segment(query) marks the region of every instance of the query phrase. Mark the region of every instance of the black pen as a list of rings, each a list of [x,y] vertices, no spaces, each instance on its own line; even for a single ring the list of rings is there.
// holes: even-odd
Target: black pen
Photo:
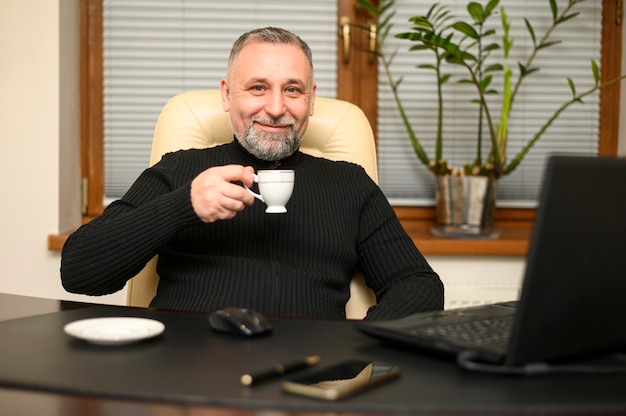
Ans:
[[[318,363],[320,360],[320,356],[309,356],[305,358],[282,364],[278,364],[268,369],[253,373],[243,375],[240,380],[243,385],[248,386],[263,381],[273,379],[298,370],[310,367]]]

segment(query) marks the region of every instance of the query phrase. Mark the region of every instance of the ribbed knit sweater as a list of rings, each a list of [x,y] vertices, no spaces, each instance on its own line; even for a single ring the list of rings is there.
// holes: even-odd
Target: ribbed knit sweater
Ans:
[[[405,232],[383,193],[359,165],[313,157],[299,152],[280,162],[280,169],[295,169],[295,186],[285,214],[265,214],[265,204],[259,201],[237,214],[235,218],[207,224],[198,218],[192,207],[190,193],[191,182],[199,173],[212,166],[231,164],[253,166],[255,170],[268,169],[272,163],[258,160],[234,141],[228,144],[208,149],[178,151],[164,156],[161,161],[145,171],[122,198],[109,205],[102,215],[72,233],[63,248],[61,264],[62,285],[71,292],[93,295],[109,294],[122,289],[127,281],[139,272],[152,257],[158,254],[159,288],[150,306],[177,310],[210,311],[220,307],[236,305],[252,308],[270,316],[326,318],[345,318],[345,305],[349,297],[349,281],[357,269],[364,273],[367,285],[376,292],[377,304],[368,311],[368,319],[394,318],[419,311],[443,308],[443,285]]]

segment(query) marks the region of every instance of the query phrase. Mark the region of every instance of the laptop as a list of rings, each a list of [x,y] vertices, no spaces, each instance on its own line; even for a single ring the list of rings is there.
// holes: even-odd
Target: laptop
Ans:
[[[606,352],[626,350],[626,158],[560,155],[548,157],[530,243],[520,297],[517,301],[415,314],[401,319],[380,321],[362,321],[355,323],[358,330],[373,337],[407,347],[414,351],[435,352],[454,357],[467,367],[481,363],[510,368],[523,366],[527,369],[538,363],[553,363],[573,360]]]

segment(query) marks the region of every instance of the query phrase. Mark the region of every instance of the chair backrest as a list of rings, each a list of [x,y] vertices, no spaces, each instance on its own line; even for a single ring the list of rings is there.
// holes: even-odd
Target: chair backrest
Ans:
[[[185,92],[174,96],[164,107],[157,122],[154,134],[150,165],[157,163],[165,153],[182,149],[211,147],[232,141],[233,135],[229,120],[229,115],[223,109],[219,90],[204,90]],[[334,160],[350,161],[361,165],[374,181],[378,181],[376,151],[372,129],[365,115],[357,106],[344,101],[319,97],[315,100],[314,115],[310,117],[308,127],[303,139],[301,150],[305,153]],[[127,303],[131,306],[147,306],[155,295],[159,277],[156,272],[156,258],[148,263],[141,273],[129,280],[127,287]],[[364,317],[368,307],[375,303],[375,298],[371,290],[365,286],[362,276],[356,275],[351,282],[351,296],[346,308],[346,316],[350,319],[359,319]]]

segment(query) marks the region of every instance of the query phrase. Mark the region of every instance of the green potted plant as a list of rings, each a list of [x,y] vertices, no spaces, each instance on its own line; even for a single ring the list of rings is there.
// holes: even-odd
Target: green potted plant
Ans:
[[[402,79],[396,79],[390,69],[397,52],[386,54],[383,47],[392,30],[395,0],[380,0],[377,7],[367,0],[357,0],[358,4],[378,20],[376,49],[367,51],[378,58],[417,158],[435,175],[437,183],[437,226],[433,231],[450,236],[493,236],[492,229],[496,182],[498,178],[511,173],[522,161],[529,151],[563,112],[576,103],[582,103],[584,98],[602,88],[619,81],[622,77],[601,84],[597,63],[591,60],[592,87],[578,93],[572,79],[566,78],[572,96],[556,110],[512,158],[507,156],[508,122],[515,99],[525,79],[540,69],[534,63],[537,54],[559,42],[550,38],[556,28],[576,17],[575,6],[586,0],[569,0],[565,8],[559,10],[555,0],[550,0],[551,24],[543,35],[538,37],[531,23],[525,18],[526,29],[532,44],[531,52],[523,62],[518,62],[515,72],[509,62],[510,52],[514,42],[510,34],[510,24],[504,7],[499,5],[499,0],[487,0],[485,5],[475,2],[467,3],[469,19],[465,21],[454,18],[448,7],[435,2],[425,15],[410,17],[411,31],[395,34],[396,38],[408,40],[411,44],[410,51],[427,51],[432,53],[433,61],[420,64],[417,68],[434,71],[437,90],[437,122],[434,155],[429,154],[415,132],[399,95]],[[444,155],[444,109],[443,88],[455,78],[446,71],[449,65],[463,68],[463,75],[456,81],[472,85],[476,93],[477,113],[476,149],[475,158],[458,167],[450,165]],[[501,32],[486,27],[485,22],[499,14]],[[501,90],[497,91],[492,80],[498,75],[502,77]],[[488,100],[489,95],[498,95],[498,101]],[[494,59],[493,51],[499,51],[498,59]],[[489,141],[485,146],[483,140]]]

